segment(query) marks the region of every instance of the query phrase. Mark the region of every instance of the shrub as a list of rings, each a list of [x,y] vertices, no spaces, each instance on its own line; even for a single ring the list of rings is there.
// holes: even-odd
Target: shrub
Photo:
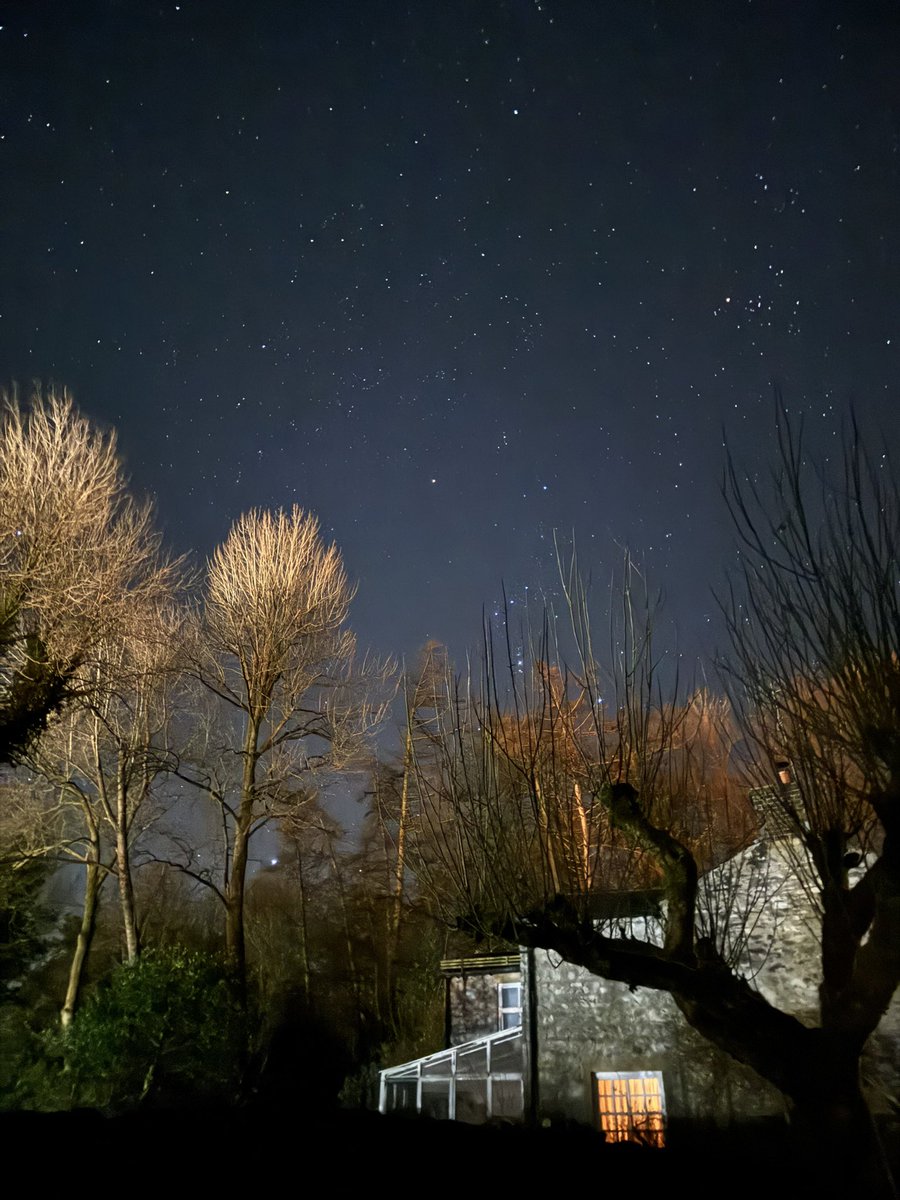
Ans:
[[[180,948],[147,951],[135,963],[119,965],[87,1000],[67,1033],[55,1035],[73,1104],[119,1111],[150,1103],[157,1107],[234,1099],[239,1084],[244,1048],[244,1022],[236,988],[221,961],[213,956]]]

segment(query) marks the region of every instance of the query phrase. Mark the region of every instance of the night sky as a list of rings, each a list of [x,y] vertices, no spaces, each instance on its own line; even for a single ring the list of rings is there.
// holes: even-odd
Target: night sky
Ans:
[[[711,591],[734,556],[721,493],[724,433],[751,471],[770,460],[775,383],[792,412],[805,412],[811,451],[833,455],[850,407],[896,446],[900,320],[900,7],[896,4],[653,0],[169,1],[0,3],[0,379],[67,383],[88,415],[117,427],[133,484],[154,494],[170,546],[205,557],[244,508],[300,504],[318,514],[360,586],[352,621],[364,645],[408,656],[429,636],[460,650],[479,641],[482,607],[554,587],[553,531],[576,539],[583,562],[602,581],[627,545],[664,593],[684,646],[712,648],[718,635]]]

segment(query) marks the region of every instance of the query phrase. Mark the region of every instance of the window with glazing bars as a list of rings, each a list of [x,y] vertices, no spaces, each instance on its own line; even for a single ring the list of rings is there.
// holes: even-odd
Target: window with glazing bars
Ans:
[[[521,983],[502,983],[498,984],[499,1029],[508,1029],[517,1027],[522,1024],[522,1012]]]
[[[641,1071],[637,1072],[598,1072],[594,1074],[596,1108],[600,1126],[608,1141],[628,1141],[656,1147],[664,1146],[665,1126],[665,1099],[661,1072]]]

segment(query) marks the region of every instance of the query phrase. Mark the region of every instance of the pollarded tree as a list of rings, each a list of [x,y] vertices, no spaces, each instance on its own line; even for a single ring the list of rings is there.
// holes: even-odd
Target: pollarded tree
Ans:
[[[733,650],[727,666],[735,698],[759,772],[782,779],[773,799],[780,822],[793,833],[796,875],[805,882],[820,928],[819,1027],[796,1040],[808,1043],[784,1088],[805,1120],[835,1138],[846,1158],[865,1160],[872,1147],[870,1120],[860,1083],[860,1057],[869,1038],[876,1032],[900,982],[900,486],[887,454],[868,455],[855,420],[846,432],[843,455],[832,470],[808,460],[802,438],[778,406],[778,462],[765,489],[742,478],[730,462],[727,478],[728,505],[742,540],[741,571],[727,606]]]
[[[251,836],[267,822],[303,802],[312,788],[310,772],[342,768],[358,750],[360,738],[376,715],[365,690],[366,671],[353,672],[355,640],[344,626],[353,594],[337,547],[323,543],[316,518],[295,506],[290,513],[254,510],[240,517],[210,562],[196,656],[197,675],[203,685],[229,709],[238,722],[238,743],[229,749],[240,765],[237,780],[210,770],[195,772],[192,779],[220,805],[227,842],[222,896],[226,912],[226,945],[229,958],[241,973],[244,968],[244,895]]]
[[[5,398],[0,424],[0,761],[15,761],[53,713],[83,684],[74,681],[102,637],[115,631],[132,592],[146,588],[154,573],[146,568],[157,559],[158,545],[150,506],[137,504],[128,494],[114,433],[103,433],[76,412],[69,393],[51,389],[45,396],[36,391],[27,410],[21,407],[15,394]]]
[[[456,720],[445,729],[441,775],[421,782],[440,817],[432,826],[443,848],[443,874],[433,876],[449,913],[465,926],[527,946],[545,948],[603,978],[669,993],[692,1028],[783,1092],[806,1156],[812,1184],[882,1196],[894,1194],[860,1081],[860,1055],[895,993],[900,975],[900,600],[900,496],[895,478],[851,442],[838,484],[811,492],[799,442],[784,430],[773,496],[762,496],[731,471],[730,505],[745,543],[744,576],[734,589],[732,679],[746,746],[756,748],[750,781],[767,788],[792,832],[792,889],[811,898],[821,981],[818,1014],[788,1012],[762,993],[751,948],[757,908],[736,856],[717,871],[704,871],[739,846],[744,816],[722,820],[727,787],[727,735],[710,730],[706,711],[664,698],[649,620],[637,620],[627,574],[621,623],[605,671],[597,664],[585,594],[573,573],[566,584],[577,652],[574,672],[537,671],[536,678],[498,669],[489,653],[482,687],[456,700]],[[606,912],[623,886],[655,887],[663,894],[660,918],[635,931],[624,920],[597,921],[598,892]],[[585,811],[591,844],[586,860],[575,836]]]
[[[421,808],[415,856],[424,884],[476,932],[512,939],[523,914],[554,913],[561,921],[590,922],[600,894],[608,911],[617,895],[678,884],[685,888],[678,901],[671,894],[668,936],[673,953],[684,933],[674,914],[680,904],[687,922],[696,911],[696,886],[701,872],[744,844],[751,827],[749,804],[741,798],[732,766],[728,707],[702,690],[671,701],[659,691],[648,623],[636,634],[634,607],[629,606],[624,646],[606,671],[585,655],[577,672],[568,671],[545,631],[527,671],[508,658],[505,677],[489,640],[479,691],[454,685],[447,702],[438,765],[416,776]],[[584,621],[583,598],[572,581],[572,601]],[[589,631],[579,630],[579,650],[588,650]]]

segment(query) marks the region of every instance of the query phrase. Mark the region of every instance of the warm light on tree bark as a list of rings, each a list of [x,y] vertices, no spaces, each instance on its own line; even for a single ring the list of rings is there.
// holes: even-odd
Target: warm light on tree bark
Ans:
[[[59,705],[85,684],[83,677],[76,685],[75,676],[103,637],[115,634],[125,622],[134,591],[153,591],[160,576],[159,543],[150,506],[136,503],[127,491],[114,433],[104,433],[78,414],[68,392],[51,390],[44,396],[35,392],[27,409],[8,396],[0,422],[0,762],[17,758]]]
[[[223,808],[227,841],[227,861],[222,895],[226,911],[226,948],[238,970],[244,972],[244,896],[251,836],[268,820],[297,809],[315,789],[311,773],[345,767],[359,748],[361,737],[379,713],[366,690],[373,671],[354,668],[355,639],[344,627],[353,593],[337,548],[322,541],[317,519],[296,506],[290,513],[255,510],[240,517],[210,562],[204,610],[196,657],[198,677],[211,692],[239,715],[241,726],[239,747],[240,778],[234,784],[214,785],[210,778],[196,780]]]

